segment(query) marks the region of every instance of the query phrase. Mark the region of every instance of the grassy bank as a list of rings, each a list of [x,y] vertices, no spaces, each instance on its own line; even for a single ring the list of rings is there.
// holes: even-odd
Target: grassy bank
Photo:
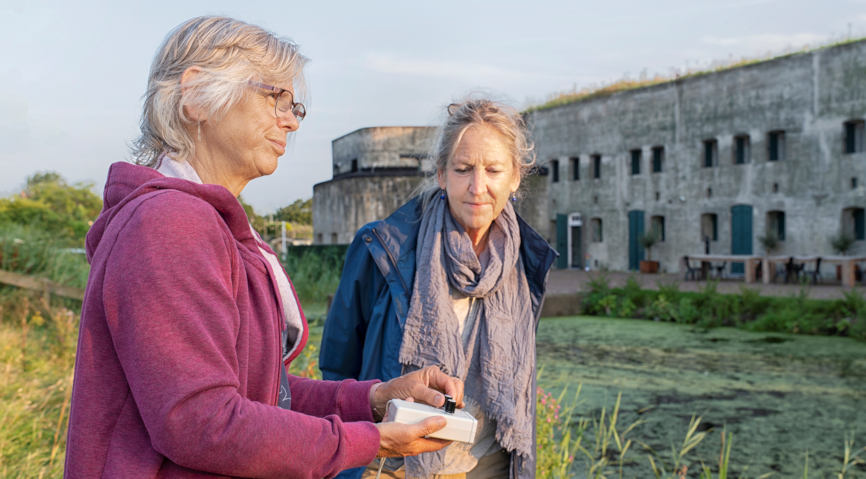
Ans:
[[[734,437],[731,453],[731,477],[759,477],[767,473],[775,477],[802,477],[808,454],[808,477],[837,477],[843,461],[844,441],[853,436],[855,444],[866,445],[866,386],[866,348],[863,343],[847,338],[758,333],[728,328],[708,330],[680,324],[606,318],[574,317],[542,320],[538,335],[538,357],[543,373],[539,384],[555,396],[565,388],[573,392],[580,384],[582,388],[571,426],[574,434],[580,428],[580,420],[598,421],[602,408],[609,414],[621,393],[619,429],[640,422],[628,435],[634,442],[624,461],[624,477],[654,477],[648,456],[670,457],[671,446],[680,447],[692,416],[703,417],[698,432],[710,431],[706,438],[687,457],[693,473],[701,463],[717,465],[723,429]],[[847,477],[861,477],[866,471],[860,464]],[[586,464],[578,455],[576,470],[582,473]]]
[[[735,327],[753,331],[838,336],[843,336],[866,340],[866,298],[858,291],[853,289],[846,292],[841,300],[809,299],[805,289],[793,297],[761,296],[759,292],[743,287],[739,294],[723,294],[718,292],[714,283],[710,282],[699,292],[679,291],[679,283],[660,285],[658,289],[642,289],[634,278],[630,278],[623,287],[611,287],[606,276],[600,275],[589,282],[588,290],[579,293],[581,311],[586,315],[641,319],[697,325],[704,328],[725,327]]]

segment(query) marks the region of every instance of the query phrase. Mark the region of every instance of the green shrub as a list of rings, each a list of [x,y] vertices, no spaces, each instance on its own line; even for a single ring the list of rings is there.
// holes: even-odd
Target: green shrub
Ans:
[[[283,265],[291,279],[302,305],[312,304],[316,305],[325,304],[329,295],[333,295],[339,283],[341,275],[347,247],[346,245],[315,245],[313,246],[295,246],[288,249]]]
[[[681,297],[679,301],[673,318],[675,322],[685,324],[695,324],[700,317],[700,312],[690,297]]]
[[[622,288],[611,288],[606,277],[601,275],[590,281],[588,291],[581,296],[582,313],[591,315],[670,321],[686,324],[694,324],[704,328],[725,326],[740,327],[756,331],[848,336],[862,340],[866,339],[866,299],[857,289],[846,292],[843,299],[833,300],[810,299],[805,287],[792,297],[762,297],[758,291],[743,287],[738,294],[722,294],[718,292],[715,283],[709,282],[700,292],[681,292],[676,283],[660,285],[658,291],[640,289],[639,283],[631,277]]]

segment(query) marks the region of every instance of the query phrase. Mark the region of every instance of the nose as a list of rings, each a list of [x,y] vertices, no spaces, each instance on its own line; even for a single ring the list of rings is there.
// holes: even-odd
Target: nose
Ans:
[[[288,131],[289,132],[295,131],[299,129],[300,123],[296,116],[290,112],[283,115],[279,115],[277,118],[277,122],[279,127]]]
[[[484,168],[480,168],[477,167],[473,169],[470,181],[469,190],[472,195],[478,196],[482,194],[486,191],[486,173]]]

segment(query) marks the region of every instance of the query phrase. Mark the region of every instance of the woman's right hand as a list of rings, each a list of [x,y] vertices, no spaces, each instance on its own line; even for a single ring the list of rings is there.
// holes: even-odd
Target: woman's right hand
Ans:
[[[444,417],[433,416],[414,424],[406,424],[394,422],[385,422],[375,424],[380,434],[380,445],[377,457],[389,457],[412,456],[426,452],[436,451],[448,445],[451,441],[424,437],[445,427],[447,423]]]

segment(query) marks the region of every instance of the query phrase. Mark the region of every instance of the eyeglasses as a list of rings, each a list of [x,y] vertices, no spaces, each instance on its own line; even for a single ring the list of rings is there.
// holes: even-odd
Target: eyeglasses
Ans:
[[[299,102],[294,102],[292,92],[288,90],[274,86],[262,83],[250,81],[249,85],[273,92],[271,96],[275,99],[274,113],[277,118],[284,117],[290,112],[299,122],[305,118],[306,114],[305,106]]]

